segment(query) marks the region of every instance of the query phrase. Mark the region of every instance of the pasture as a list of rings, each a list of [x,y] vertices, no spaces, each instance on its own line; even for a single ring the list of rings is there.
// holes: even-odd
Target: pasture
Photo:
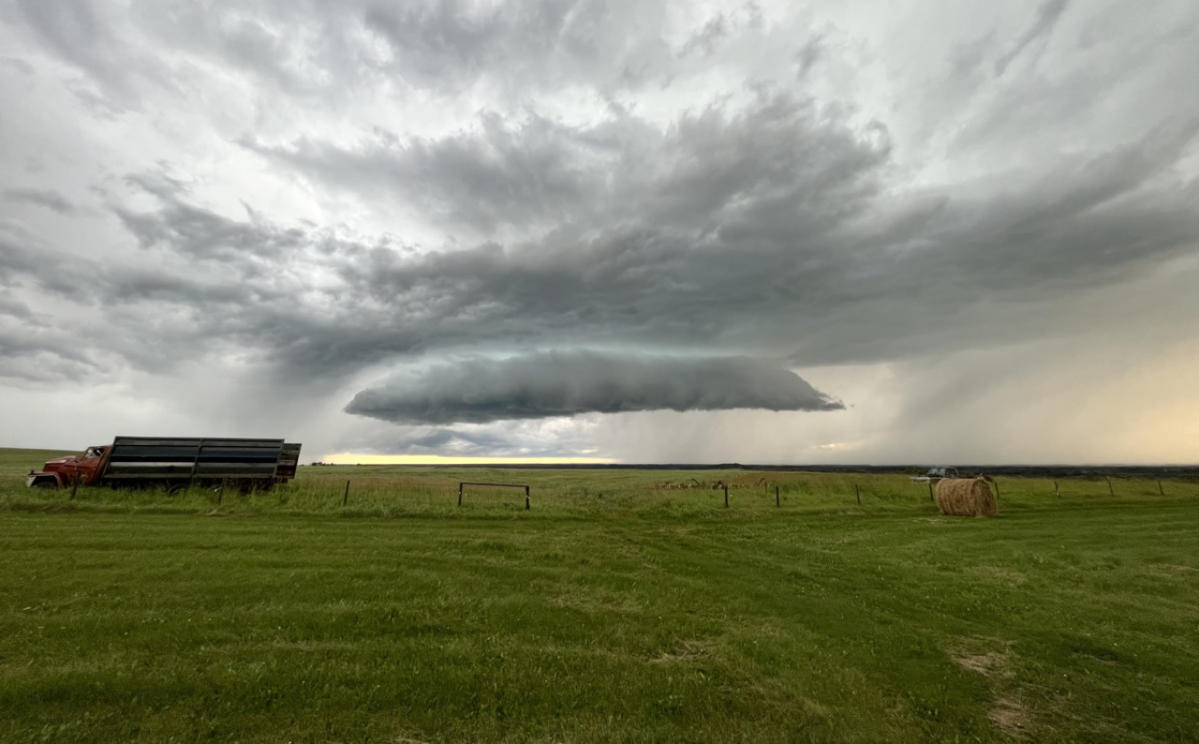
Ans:
[[[249,495],[82,489],[77,493],[25,490],[20,475],[49,454],[0,449],[0,741],[1194,741],[1199,728],[1199,484],[1192,481],[1061,481],[1001,478],[998,519],[942,518],[924,486],[904,476],[726,471],[544,470],[306,467],[289,486]],[[469,488],[456,506],[459,480],[529,483],[531,510],[518,490]]]

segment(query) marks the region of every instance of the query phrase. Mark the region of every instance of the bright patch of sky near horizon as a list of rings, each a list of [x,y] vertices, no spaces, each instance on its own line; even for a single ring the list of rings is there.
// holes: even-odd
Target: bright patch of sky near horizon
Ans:
[[[1193,74],[1199,11],[1191,2],[842,3],[430,2],[253,2],[205,8],[189,3],[0,1],[0,219],[0,446],[84,447],[124,434],[287,436],[310,455],[601,459],[635,462],[1195,462],[1199,437],[1199,102]]]

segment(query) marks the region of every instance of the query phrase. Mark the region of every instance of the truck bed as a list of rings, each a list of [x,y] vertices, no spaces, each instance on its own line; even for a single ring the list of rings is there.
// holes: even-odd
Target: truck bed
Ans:
[[[278,475],[285,478],[294,476],[294,466],[299,454],[299,445],[286,444],[288,461],[280,472],[280,461],[286,448],[283,439],[243,439],[165,438],[117,436],[115,440],[102,478],[109,481],[144,480],[159,481],[181,479],[211,480],[226,479],[274,481]]]

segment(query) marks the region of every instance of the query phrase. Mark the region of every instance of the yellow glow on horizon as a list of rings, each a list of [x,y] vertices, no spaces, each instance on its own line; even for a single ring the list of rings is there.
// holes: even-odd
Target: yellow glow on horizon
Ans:
[[[323,456],[320,461],[328,464],[345,465],[487,465],[511,465],[534,464],[542,465],[563,464],[607,464],[616,463],[613,458],[565,457],[482,457],[423,455],[382,455],[358,454],[345,452]]]

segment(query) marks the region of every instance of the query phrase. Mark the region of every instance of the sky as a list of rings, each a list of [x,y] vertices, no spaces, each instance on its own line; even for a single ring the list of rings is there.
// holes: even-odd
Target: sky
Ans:
[[[994,2],[421,2],[262,0],[235,2],[0,0],[0,446],[81,448],[123,435],[266,436],[304,442],[304,458],[405,457],[591,458],[630,463],[1196,463],[1199,451],[1199,9],[1191,0]]]

